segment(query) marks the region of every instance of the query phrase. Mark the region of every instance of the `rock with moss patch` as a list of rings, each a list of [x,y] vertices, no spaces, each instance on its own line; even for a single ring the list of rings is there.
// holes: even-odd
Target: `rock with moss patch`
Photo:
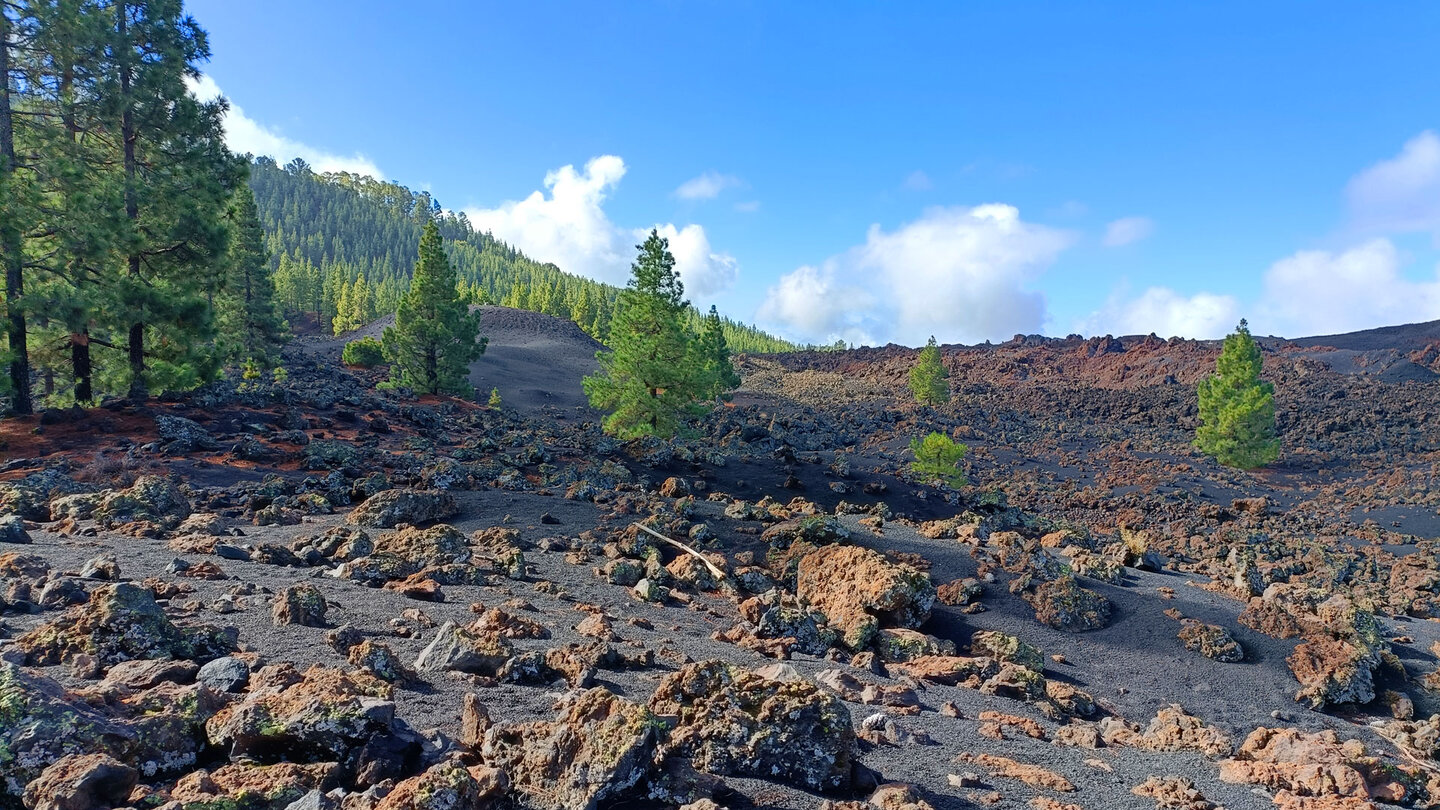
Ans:
[[[27,784],[39,777],[46,768],[68,756],[107,753],[122,761],[128,759],[138,746],[137,736],[132,728],[98,709],[72,699],[58,683],[41,675],[25,671],[0,659],[0,805],[19,806]]]
[[[272,613],[274,624],[278,626],[297,625],[312,627],[326,627],[327,601],[323,592],[313,585],[302,583],[288,587],[277,596],[273,604]]]
[[[797,571],[796,593],[802,603],[824,614],[832,627],[840,632],[842,642],[852,650],[859,650],[870,644],[880,627],[917,628],[928,619],[936,598],[936,589],[928,575],[909,566],[890,562],[878,553],[861,547],[831,545],[812,551],[800,560]]]
[[[177,526],[191,514],[192,508],[189,500],[171,480],[160,476],[146,475],[137,479],[133,485],[124,490],[103,493],[95,508],[94,518],[105,527],[113,527],[131,522],[146,521],[167,529]]]
[[[1111,614],[1111,605],[1108,599],[1099,593],[1079,586],[1073,576],[1066,574],[1052,581],[1041,583],[1025,593],[1024,597],[1035,610],[1037,620],[1056,629],[1072,632],[1081,632],[1103,628],[1108,624]]]
[[[1238,662],[1244,659],[1243,648],[1224,627],[1204,623],[1194,619],[1185,618],[1181,622],[1181,627],[1178,636],[1188,650],[1198,653],[1205,657],[1222,662]]]
[[[709,773],[772,779],[814,790],[836,790],[850,785],[855,735],[849,711],[836,696],[808,681],[775,681],[719,660],[688,665],[663,679],[650,703],[650,710],[673,725],[662,746],[663,753],[688,757],[696,768]]]
[[[1012,662],[1028,668],[1036,672],[1044,672],[1044,658],[1040,650],[1015,636],[996,631],[977,631],[972,635],[971,646],[974,655],[990,657],[1000,662]]]
[[[235,650],[236,635],[233,630],[208,627],[181,628],[172,623],[156,602],[152,591],[129,583],[97,587],[87,603],[73,608],[56,620],[39,626],[17,639],[15,645],[29,663],[39,665],[69,663],[79,655],[92,655],[103,667],[133,659],[169,658],[207,661]]]
[[[424,525],[448,519],[460,512],[454,496],[447,492],[436,490],[406,490],[392,489],[377,493],[368,498],[353,510],[349,517],[349,523],[369,528],[393,528],[401,524]]]
[[[601,687],[573,694],[554,721],[497,724],[487,728],[479,751],[485,763],[508,774],[514,798],[520,806],[534,810],[589,810],[637,785],[652,772],[659,724],[647,708],[618,696]]]

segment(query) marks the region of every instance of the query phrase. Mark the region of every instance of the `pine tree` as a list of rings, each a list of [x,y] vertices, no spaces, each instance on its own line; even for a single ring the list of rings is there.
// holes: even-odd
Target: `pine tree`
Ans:
[[[730,351],[724,333],[723,324],[716,308],[713,304],[708,315],[704,318],[702,332],[695,343],[697,357],[696,362],[701,383],[700,397],[704,399],[728,398],[728,394],[740,385],[741,381],[732,364]]]
[[[0,0],[0,260],[5,270],[5,300],[10,410],[17,414],[28,414],[33,411],[26,316],[24,309],[24,265],[22,235],[28,214],[21,206],[21,192],[17,169],[12,98],[13,75],[11,54],[13,21],[11,3]]]
[[[230,273],[228,293],[220,304],[222,328],[234,347],[230,355],[231,360],[252,358],[266,366],[272,366],[279,357],[279,349],[287,337],[285,325],[277,310],[275,286],[253,195],[248,186],[242,186],[236,192],[230,208],[231,226],[228,258]]]
[[[950,399],[949,374],[942,361],[935,337],[931,336],[927,344],[920,352],[916,364],[910,371],[909,384],[912,392],[918,402],[929,405],[937,405],[947,403]]]
[[[199,75],[195,64],[209,57],[206,33],[184,12],[180,0],[114,0],[111,55],[104,89],[113,102],[114,142],[122,173],[125,218],[129,226],[124,240],[125,270],[117,286],[119,313],[126,321],[130,398],[145,399],[153,383],[180,389],[204,380],[218,368],[218,357],[206,352],[214,327],[211,309],[205,295],[216,273],[223,273],[228,238],[223,217],[232,192],[244,179],[244,164],[225,148],[223,127],[224,101],[200,102],[186,89],[185,80]]]
[[[391,383],[408,387],[420,393],[449,393],[468,396],[472,389],[467,380],[469,364],[484,354],[485,341],[478,338],[479,318],[459,296],[455,274],[444,251],[436,223],[432,220],[425,224],[409,292],[400,301],[394,326],[384,330],[383,341],[386,357],[392,365]]]
[[[1201,422],[1196,434],[1195,445],[1200,451],[1217,459],[1221,464],[1244,469],[1257,468],[1274,462],[1279,456],[1279,442],[1276,436],[1276,426],[1273,384],[1260,380],[1262,361],[1260,349],[1251,336],[1246,321],[1242,319],[1235,332],[1225,339],[1214,374],[1201,382],[1198,388],[1199,411]]]
[[[694,367],[694,350],[683,320],[688,305],[683,298],[683,286],[674,269],[675,259],[668,249],[668,241],[652,230],[632,267],[632,278],[620,295],[611,329],[610,350],[596,354],[602,371],[584,379],[583,386],[592,407],[611,412],[601,422],[606,433],[627,439],[650,435],[669,437],[677,431],[682,416],[695,412],[699,375]]]

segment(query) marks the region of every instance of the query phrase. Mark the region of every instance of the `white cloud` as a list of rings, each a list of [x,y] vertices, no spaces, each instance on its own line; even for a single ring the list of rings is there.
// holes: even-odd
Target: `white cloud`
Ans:
[[[696,224],[689,224],[677,229],[673,224],[654,225],[660,236],[668,240],[670,252],[675,258],[675,267],[683,283],[687,294],[696,298],[703,299],[728,288],[738,278],[738,263],[730,254],[713,252],[703,227]],[[641,229],[633,232],[637,241],[643,241],[648,235],[649,229]]]
[[[931,179],[924,171],[916,170],[907,176],[902,186],[907,190],[914,191],[922,191],[929,190],[933,187],[933,183]]]
[[[1153,222],[1146,217],[1134,216],[1114,220],[1107,225],[1106,232],[1103,238],[1103,244],[1107,247],[1119,247],[1140,241],[1148,237],[1153,231]]]
[[[288,138],[248,117],[240,106],[231,101],[224,121],[226,145],[234,152],[270,156],[282,165],[297,157],[302,159],[318,172],[349,172],[384,179],[384,174],[374,162],[358,152],[348,156],[332,153]],[[202,74],[198,79],[186,79],[190,90],[201,101],[209,101],[221,96],[222,92],[211,76]]]
[[[708,171],[683,183],[673,192],[676,197],[686,200],[701,200],[712,199],[716,197],[727,188],[737,187],[742,184],[739,178],[732,175],[721,174],[713,171]]]
[[[651,228],[622,228],[613,223],[603,208],[607,198],[628,170],[619,156],[603,155],[588,160],[581,172],[570,164],[546,174],[543,192],[539,189],[520,201],[507,201],[492,209],[465,208],[466,215],[477,230],[489,231],[539,261],[553,263],[566,271],[615,284],[625,284],[635,254],[634,246],[647,236]],[[699,297],[716,294],[731,285],[738,275],[738,264],[731,254],[714,251],[703,227],[697,224],[677,225],[666,223],[652,226],[670,241],[670,249],[676,260],[676,269],[689,294]]]
[[[1397,156],[1380,162],[1360,173],[1349,182],[1346,193],[1353,224],[1363,230],[1393,233],[1431,231],[1440,243],[1440,136],[1433,131],[1425,131],[1408,141]]]
[[[1241,316],[1239,302],[1232,296],[1201,292],[1188,297],[1164,287],[1150,287],[1136,298],[1128,298],[1119,291],[1111,297],[1104,307],[1087,318],[1078,329],[1081,334],[1144,335],[1152,333],[1165,338],[1176,336],[1198,339],[1210,339],[1222,337],[1232,331]]]
[[[932,334],[943,342],[1007,339],[1015,334],[1039,332],[1047,318],[1044,296],[1028,287],[1074,239],[1070,233],[1022,221],[1017,208],[999,203],[974,207],[932,208],[917,220],[889,232],[873,224],[864,243],[817,266],[800,267],[771,288],[757,316],[763,323],[806,341],[828,342],[839,336],[857,342],[897,341],[912,345],[922,344]]]
[[[1295,337],[1348,332],[1384,326],[1440,319],[1440,267],[1432,280],[1411,281],[1400,273],[1404,257],[1390,240],[1379,237],[1339,253],[1319,250],[1301,251],[1273,264],[1265,274],[1263,293],[1254,320],[1257,332]]]

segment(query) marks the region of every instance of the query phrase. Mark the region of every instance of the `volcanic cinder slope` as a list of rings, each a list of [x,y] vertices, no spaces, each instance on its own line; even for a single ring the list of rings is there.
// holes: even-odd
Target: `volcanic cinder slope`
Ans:
[[[598,347],[570,324],[529,313],[485,307],[489,351],[471,370],[477,389],[501,391],[504,407],[375,392],[375,373],[339,367],[340,341],[305,338],[287,349],[288,383],[239,389],[223,384],[140,408],[121,403],[0,424],[0,806],[225,808],[658,807],[1353,808],[1440,804],[1437,644],[1440,640],[1439,496],[1433,486],[1440,440],[1435,324],[1302,341],[1266,340],[1265,375],[1276,382],[1284,457],[1253,474],[1221,468],[1193,452],[1194,384],[1212,368],[1219,344],[1143,337],[1016,341],[943,350],[957,397],[942,409],[912,405],[903,384],[916,351],[901,347],[739,358],[745,386],[684,440],[619,443],[602,436],[578,386]],[[935,429],[969,443],[968,486],[955,493],[910,478],[908,440]]]

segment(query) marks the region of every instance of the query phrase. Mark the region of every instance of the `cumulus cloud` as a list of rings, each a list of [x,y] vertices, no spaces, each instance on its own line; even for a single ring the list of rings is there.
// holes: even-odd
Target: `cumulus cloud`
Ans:
[[[226,144],[234,152],[270,156],[282,165],[299,156],[317,172],[348,172],[384,179],[384,174],[373,161],[357,152],[347,156],[334,153],[290,139],[248,117],[240,106],[231,101],[224,122]],[[210,101],[223,95],[221,90],[211,76],[203,74],[195,79],[186,79],[191,93],[203,101]]]
[[[1232,330],[1241,316],[1239,302],[1232,296],[1201,292],[1188,297],[1166,287],[1152,287],[1135,297],[1127,297],[1121,291],[1114,294],[1102,309],[1085,319],[1078,330],[1082,334],[1143,335],[1152,333],[1166,338],[1176,336],[1198,339],[1210,339],[1222,337]]]
[[[619,156],[603,155],[588,160],[581,171],[569,164],[546,174],[543,188],[518,201],[508,201],[492,209],[465,208],[466,215],[477,230],[489,231],[539,261],[552,262],[564,270],[614,284],[625,284],[635,254],[634,246],[645,239],[651,228],[622,228],[611,221],[603,206],[628,169]],[[703,297],[723,291],[738,277],[738,264],[732,255],[714,250],[703,227],[697,224],[677,225],[666,223],[652,226],[670,241],[670,249],[676,260],[676,269],[691,296]]]
[[[1145,217],[1134,216],[1117,219],[1108,224],[1102,241],[1105,247],[1118,247],[1128,245],[1142,240],[1148,237],[1153,231],[1153,222]]]
[[[1402,276],[1403,255],[1389,239],[1376,238],[1341,252],[1315,250],[1298,252],[1273,264],[1265,274],[1263,292],[1254,320],[1258,331],[1290,337],[1340,333],[1383,326],[1440,319],[1440,266],[1430,280],[1414,281]]]
[[[1363,230],[1392,233],[1431,232],[1440,244],[1440,135],[1433,131],[1425,131],[1408,141],[1397,156],[1380,162],[1357,175],[1347,184],[1346,195],[1353,224]]]
[[[740,179],[732,175],[723,174],[713,171],[708,171],[683,183],[675,190],[674,195],[680,199],[689,200],[706,200],[714,198],[728,188],[741,186]]]
[[[762,323],[804,340],[828,342],[838,337],[865,343],[896,341],[917,346],[933,334],[943,342],[1007,339],[1017,333],[1039,332],[1047,318],[1043,294],[1028,287],[1074,239],[1070,233],[1023,221],[1017,208],[1000,203],[971,207],[931,208],[919,219],[888,232],[873,224],[864,243],[817,266],[800,267],[771,287],[757,315]]]
[[[714,251],[703,228],[696,224],[690,224],[678,229],[673,223],[653,226],[660,235],[668,240],[670,252],[674,256],[676,271],[680,276],[688,295],[702,299],[727,289],[738,278],[738,263],[731,255]],[[649,229],[641,229],[633,232],[636,243],[642,241],[649,235]]]

